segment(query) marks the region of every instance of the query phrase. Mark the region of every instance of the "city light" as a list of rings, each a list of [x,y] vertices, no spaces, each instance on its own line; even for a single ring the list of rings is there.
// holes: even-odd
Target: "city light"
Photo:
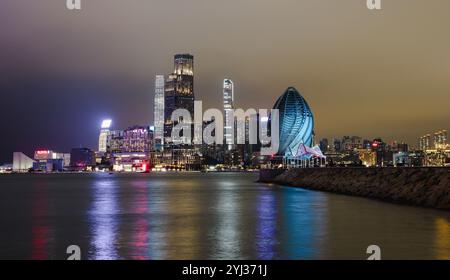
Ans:
[[[103,120],[101,127],[103,129],[109,129],[111,127],[112,121],[113,120],[108,119],[107,120]]]

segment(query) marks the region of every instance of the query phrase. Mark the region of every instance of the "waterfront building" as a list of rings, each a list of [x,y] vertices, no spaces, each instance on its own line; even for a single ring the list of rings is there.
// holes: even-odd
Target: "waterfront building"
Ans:
[[[450,146],[447,142],[447,130],[442,130],[436,132],[432,134],[427,134],[419,138],[419,147],[423,154],[423,166],[450,166]]]
[[[36,171],[50,172],[57,171],[63,171],[65,167],[69,167],[70,163],[70,154],[64,153],[57,153],[50,150],[37,150],[34,154],[34,158],[33,169]]]
[[[104,153],[106,153],[108,148],[108,140],[110,131],[110,127],[112,122],[111,120],[104,120],[101,125],[100,135],[99,136],[99,140],[98,151]]]
[[[234,123],[235,121],[233,116],[234,116],[233,112],[234,108],[234,83],[229,79],[225,79],[223,83],[223,93],[224,115],[224,119],[225,123],[224,128],[224,141],[228,150],[232,149],[235,138],[234,127],[235,129]]]
[[[109,141],[108,153],[112,154],[114,153],[118,153],[122,152],[123,146],[124,131],[122,130],[112,130],[111,132],[110,130],[109,138],[108,143]]]
[[[9,173],[13,171],[13,164],[11,163],[6,164],[5,162],[5,164],[1,164],[0,167],[0,173]]]
[[[427,166],[450,166],[450,147],[448,147],[444,149],[429,149],[425,151],[424,152],[424,165]]]
[[[121,131],[119,130],[111,132],[111,137],[110,141],[111,145],[111,163],[114,171],[137,172],[147,172],[150,168],[150,157],[152,149],[154,145],[153,140],[153,130],[147,126],[133,126]]]
[[[152,156],[150,157],[152,169],[159,170],[163,169],[166,170],[200,170],[202,165],[202,161],[203,157],[201,151],[201,146],[198,147],[177,145],[163,150],[162,152],[152,152]]]
[[[415,150],[417,151],[411,151],[409,152],[409,156],[410,166],[413,167],[419,167],[424,166],[425,162],[425,156],[424,152],[420,150]]]
[[[159,150],[163,149],[164,141],[164,101],[165,79],[163,75],[156,75],[155,84],[154,108],[154,144],[155,150]]]
[[[153,145],[153,133],[148,126],[134,126],[127,129],[123,131],[123,142],[121,152],[125,153],[132,152],[138,152],[149,153]]]
[[[28,172],[33,166],[34,160],[24,154],[25,153],[19,152],[14,152],[13,155],[13,163],[12,170],[15,172]]]
[[[400,151],[393,154],[393,164],[395,167],[399,167],[410,166],[411,164],[409,157],[409,154],[406,152]]]
[[[282,96],[279,97],[273,108],[279,110],[279,124],[280,134],[279,132],[280,139],[278,155],[283,156],[296,156],[298,149],[301,144],[311,147],[313,143],[314,125],[314,120],[312,112],[308,104],[295,88],[289,87]]]
[[[370,149],[360,149],[359,152],[359,159],[364,166],[369,167],[376,166],[377,161],[376,152],[375,152]]]
[[[92,170],[92,168],[96,165],[95,158],[95,152],[88,148],[72,148],[70,154],[70,166],[72,170],[81,171]]]

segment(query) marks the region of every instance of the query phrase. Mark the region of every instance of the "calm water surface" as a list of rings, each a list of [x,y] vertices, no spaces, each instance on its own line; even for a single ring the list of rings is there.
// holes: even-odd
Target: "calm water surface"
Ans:
[[[381,246],[383,259],[450,259],[450,212],[394,205],[366,199],[271,185],[255,183],[258,174],[226,173],[167,173],[163,174],[104,174],[0,175],[0,259],[66,259],[66,247],[73,244],[80,245],[83,259],[366,259],[366,247],[373,244]]]

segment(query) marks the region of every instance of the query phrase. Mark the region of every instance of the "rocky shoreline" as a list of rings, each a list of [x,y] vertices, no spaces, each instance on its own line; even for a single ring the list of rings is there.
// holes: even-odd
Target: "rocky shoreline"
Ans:
[[[381,200],[389,202],[446,210],[450,210],[450,168],[425,167],[419,168],[391,168],[300,168],[285,170],[276,169],[260,171],[260,182],[272,183],[315,190],[363,197]]]

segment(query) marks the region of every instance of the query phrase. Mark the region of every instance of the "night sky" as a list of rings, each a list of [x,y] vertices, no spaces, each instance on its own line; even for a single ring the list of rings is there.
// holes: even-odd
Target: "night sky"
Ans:
[[[231,78],[235,83],[236,105],[243,108],[270,108],[288,86],[295,86],[307,100],[315,114],[317,138],[350,135],[358,135],[371,139],[379,136],[387,141],[396,140],[415,144],[418,136],[441,129],[450,129],[450,35],[450,0],[383,0],[383,11],[369,11],[364,0],[159,0],[82,0],[82,11],[70,11],[65,9],[65,0],[0,0],[0,129],[1,133],[0,162],[12,162],[12,151],[23,151],[30,155],[38,147],[64,152],[78,146],[97,147],[99,125],[103,118],[113,118],[114,128],[125,128],[134,124],[149,125],[153,120],[153,99],[154,75],[172,72],[174,53],[192,53],[195,57],[195,96],[204,101],[204,108],[222,106],[221,86],[224,78]]]

